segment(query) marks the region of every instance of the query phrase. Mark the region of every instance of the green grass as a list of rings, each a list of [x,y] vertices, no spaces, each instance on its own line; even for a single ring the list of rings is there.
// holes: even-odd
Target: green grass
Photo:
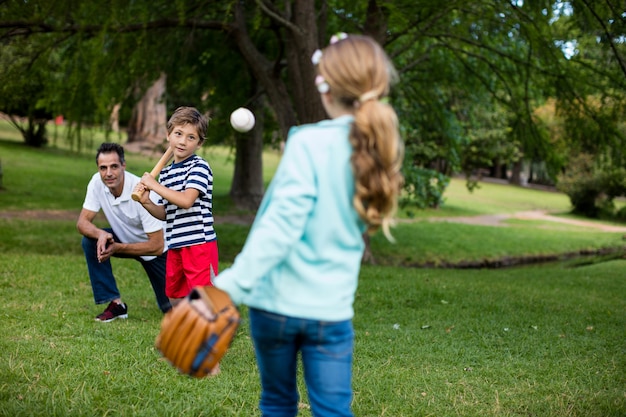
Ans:
[[[358,416],[498,416],[616,417],[626,415],[626,349],[623,338],[626,327],[626,259],[615,259],[591,264],[562,262],[504,269],[449,269],[407,268],[400,265],[431,263],[437,265],[542,256],[605,248],[623,249],[622,235],[536,221],[507,220],[504,227],[426,221],[426,217],[516,212],[537,209],[567,214],[568,202],[564,195],[485,183],[472,194],[463,189],[463,181],[453,180],[443,209],[412,213],[413,221],[401,223],[392,231],[398,242],[392,245],[379,234],[371,239],[378,266],[363,266],[355,302],[354,413]],[[247,322],[247,308],[242,308],[243,323],[222,365],[222,374],[212,379],[195,380],[178,374],[153,348],[161,317],[148,281],[140,265],[132,260],[114,259],[114,267],[130,318],[105,324],[92,320],[104,307],[95,306],[74,220],[0,218],[0,288],[3,298],[0,325],[0,416],[181,416],[259,416],[257,405],[260,388]],[[91,150],[80,155],[61,148],[31,150],[10,140],[0,141],[5,190],[0,192],[0,212],[21,210],[80,210],[88,178],[96,171]],[[233,211],[228,196],[233,157],[227,149],[210,147],[204,151],[215,172],[216,213],[224,215]],[[245,241],[248,226],[218,224],[221,269],[231,263]],[[128,170],[149,171],[155,159],[128,154]],[[266,181],[270,179],[279,157],[270,151],[264,156]],[[308,402],[300,373],[299,385],[304,405]],[[305,406],[299,415],[312,416]]]
[[[97,172],[95,154],[98,143],[80,153],[58,148],[35,149],[27,147],[17,141],[0,140],[0,158],[3,173],[2,184],[5,190],[0,190],[0,210],[80,210],[84,199],[87,184],[92,175]],[[227,147],[208,146],[199,153],[208,160],[213,170],[215,209],[216,214],[220,214],[232,212],[232,205],[228,196],[234,167],[233,156]],[[126,169],[138,175],[150,171],[160,156],[147,157],[131,153],[126,153]],[[267,152],[264,157],[267,165],[264,176],[267,183],[270,179],[279,157],[274,152]]]
[[[475,263],[482,261],[491,262],[505,258],[546,258],[560,254],[564,255],[582,251],[588,253],[605,249],[624,250],[624,241],[621,233],[608,233],[586,229],[566,230],[538,227],[535,222],[524,221],[513,227],[500,227],[441,222],[420,221],[415,223],[403,224],[391,230],[397,243],[391,243],[380,233],[371,238],[371,247],[378,263],[385,265],[411,265],[415,266],[428,265],[456,264],[464,262]]]
[[[527,188],[487,182],[481,182],[478,188],[472,191],[467,190],[465,179],[459,178],[452,178],[444,196],[444,203],[442,207],[434,209],[417,210],[411,207],[400,210],[400,217],[408,218],[447,217],[493,214],[509,214],[522,211],[543,210],[553,213],[568,213],[571,209],[571,205],[567,196],[558,192],[550,192]]]
[[[565,269],[558,265],[484,271],[434,270],[411,270],[391,268],[365,268],[356,302],[357,353],[356,390],[362,394],[356,397],[370,404],[356,415],[498,416],[619,416],[626,412],[624,394],[626,375],[621,371],[626,364],[623,339],[625,301],[623,296],[626,261],[620,261],[578,269]]]
[[[540,210],[545,210],[553,212],[566,212],[572,209],[569,200],[563,193],[545,191],[502,184],[485,182],[481,182],[479,188],[471,192],[467,190],[464,180],[454,178],[445,194],[445,207],[449,210],[464,212],[468,215],[477,214],[487,214],[510,213],[521,211]],[[466,202],[470,198],[473,204],[468,208]]]
[[[623,332],[626,325],[625,260],[578,268],[555,265],[497,270],[438,270],[364,266],[355,304],[356,351],[354,369],[354,412],[360,416],[622,416],[626,412]],[[0,341],[0,416],[135,415],[257,416],[256,405],[259,392],[258,378],[246,322],[247,310],[242,308],[244,322],[232,346],[222,363],[222,373],[214,379],[195,380],[177,374],[166,362],[161,361],[153,346],[161,317],[140,266],[131,260],[117,260],[115,267],[130,310],[129,320],[103,324],[92,321],[99,309],[93,305],[83,259],[79,254],[49,255],[26,254],[0,257],[0,278],[4,307],[0,326],[4,336]]]

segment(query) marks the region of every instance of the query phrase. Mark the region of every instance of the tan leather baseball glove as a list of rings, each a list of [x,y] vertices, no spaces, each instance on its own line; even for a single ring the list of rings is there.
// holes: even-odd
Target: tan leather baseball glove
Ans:
[[[155,343],[156,347],[168,361],[182,373],[198,378],[210,375],[230,346],[240,322],[240,313],[226,292],[211,286],[200,286],[194,288],[190,294],[164,316],[161,325],[161,329]]]

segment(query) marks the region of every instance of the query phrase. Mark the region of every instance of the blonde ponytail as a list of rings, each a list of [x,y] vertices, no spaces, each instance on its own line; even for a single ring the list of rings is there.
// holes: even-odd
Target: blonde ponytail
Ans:
[[[399,136],[397,116],[392,106],[377,100],[364,102],[355,110],[355,122],[350,135],[350,139],[353,149],[351,161],[356,183],[356,192],[354,198],[354,205],[361,218],[368,224],[368,232],[372,233],[381,228],[387,238],[393,241],[390,231],[397,208],[397,199],[403,183],[401,167],[404,148]]]
[[[350,35],[326,48],[319,62],[318,70],[324,82],[328,84],[329,92],[345,106],[353,109],[355,119],[350,134],[350,140],[353,150],[351,162],[355,179],[355,193],[353,203],[356,210],[368,227],[368,232],[372,233],[381,228],[386,237],[393,241],[390,231],[397,208],[397,201],[403,182],[401,171],[404,149],[400,136],[397,115],[392,106],[382,99],[388,94],[391,82],[395,80],[396,72],[382,49],[371,37]]]

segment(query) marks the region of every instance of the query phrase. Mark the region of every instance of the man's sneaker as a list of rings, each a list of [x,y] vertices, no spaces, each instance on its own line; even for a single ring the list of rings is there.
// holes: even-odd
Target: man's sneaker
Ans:
[[[128,316],[127,311],[128,311],[127,307],[124,303],[118,304],[112,301],[104,311],[104,312],[99,315],[95,318],[96,321],[105,322],[109,322],[119,318],[122,319],[126,319]]]

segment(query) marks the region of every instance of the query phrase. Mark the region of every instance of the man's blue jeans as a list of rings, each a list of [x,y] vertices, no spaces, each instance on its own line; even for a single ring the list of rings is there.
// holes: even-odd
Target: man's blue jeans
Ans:
[[[249,313],[250,327],[260,373],[262,388],[260,407],[263,417],[292,417],[297,415],[299,400],[296,375],[298,352],[301,353],[307,390],[313,416],[317,417],[338,416],[353,416],[351,409],[352,391],[351,382],[354,334],[351,320],[336,322],[327,322],[294,318],[250,308]]]
[[[85,255],[95,303],[100,304],[107,303],[113,300],[121,297],[114,277],[110,260],[100,263],[97,258],[97,240],[85,237],[82,238],[82,247]],[[122,258],[129,258],[134,259],[140,262],[147,274],[156,297],[159,308],[164,312],[168,311],[171,307],[169,299],[165,293],[165,269],[167,253],[166,252],[150,261],[145,261],[141,258],[137,256],[123,256],[113,255]],[[121,242],[113,232],[111,228],[103,229],[112,233],[115,241]]]

